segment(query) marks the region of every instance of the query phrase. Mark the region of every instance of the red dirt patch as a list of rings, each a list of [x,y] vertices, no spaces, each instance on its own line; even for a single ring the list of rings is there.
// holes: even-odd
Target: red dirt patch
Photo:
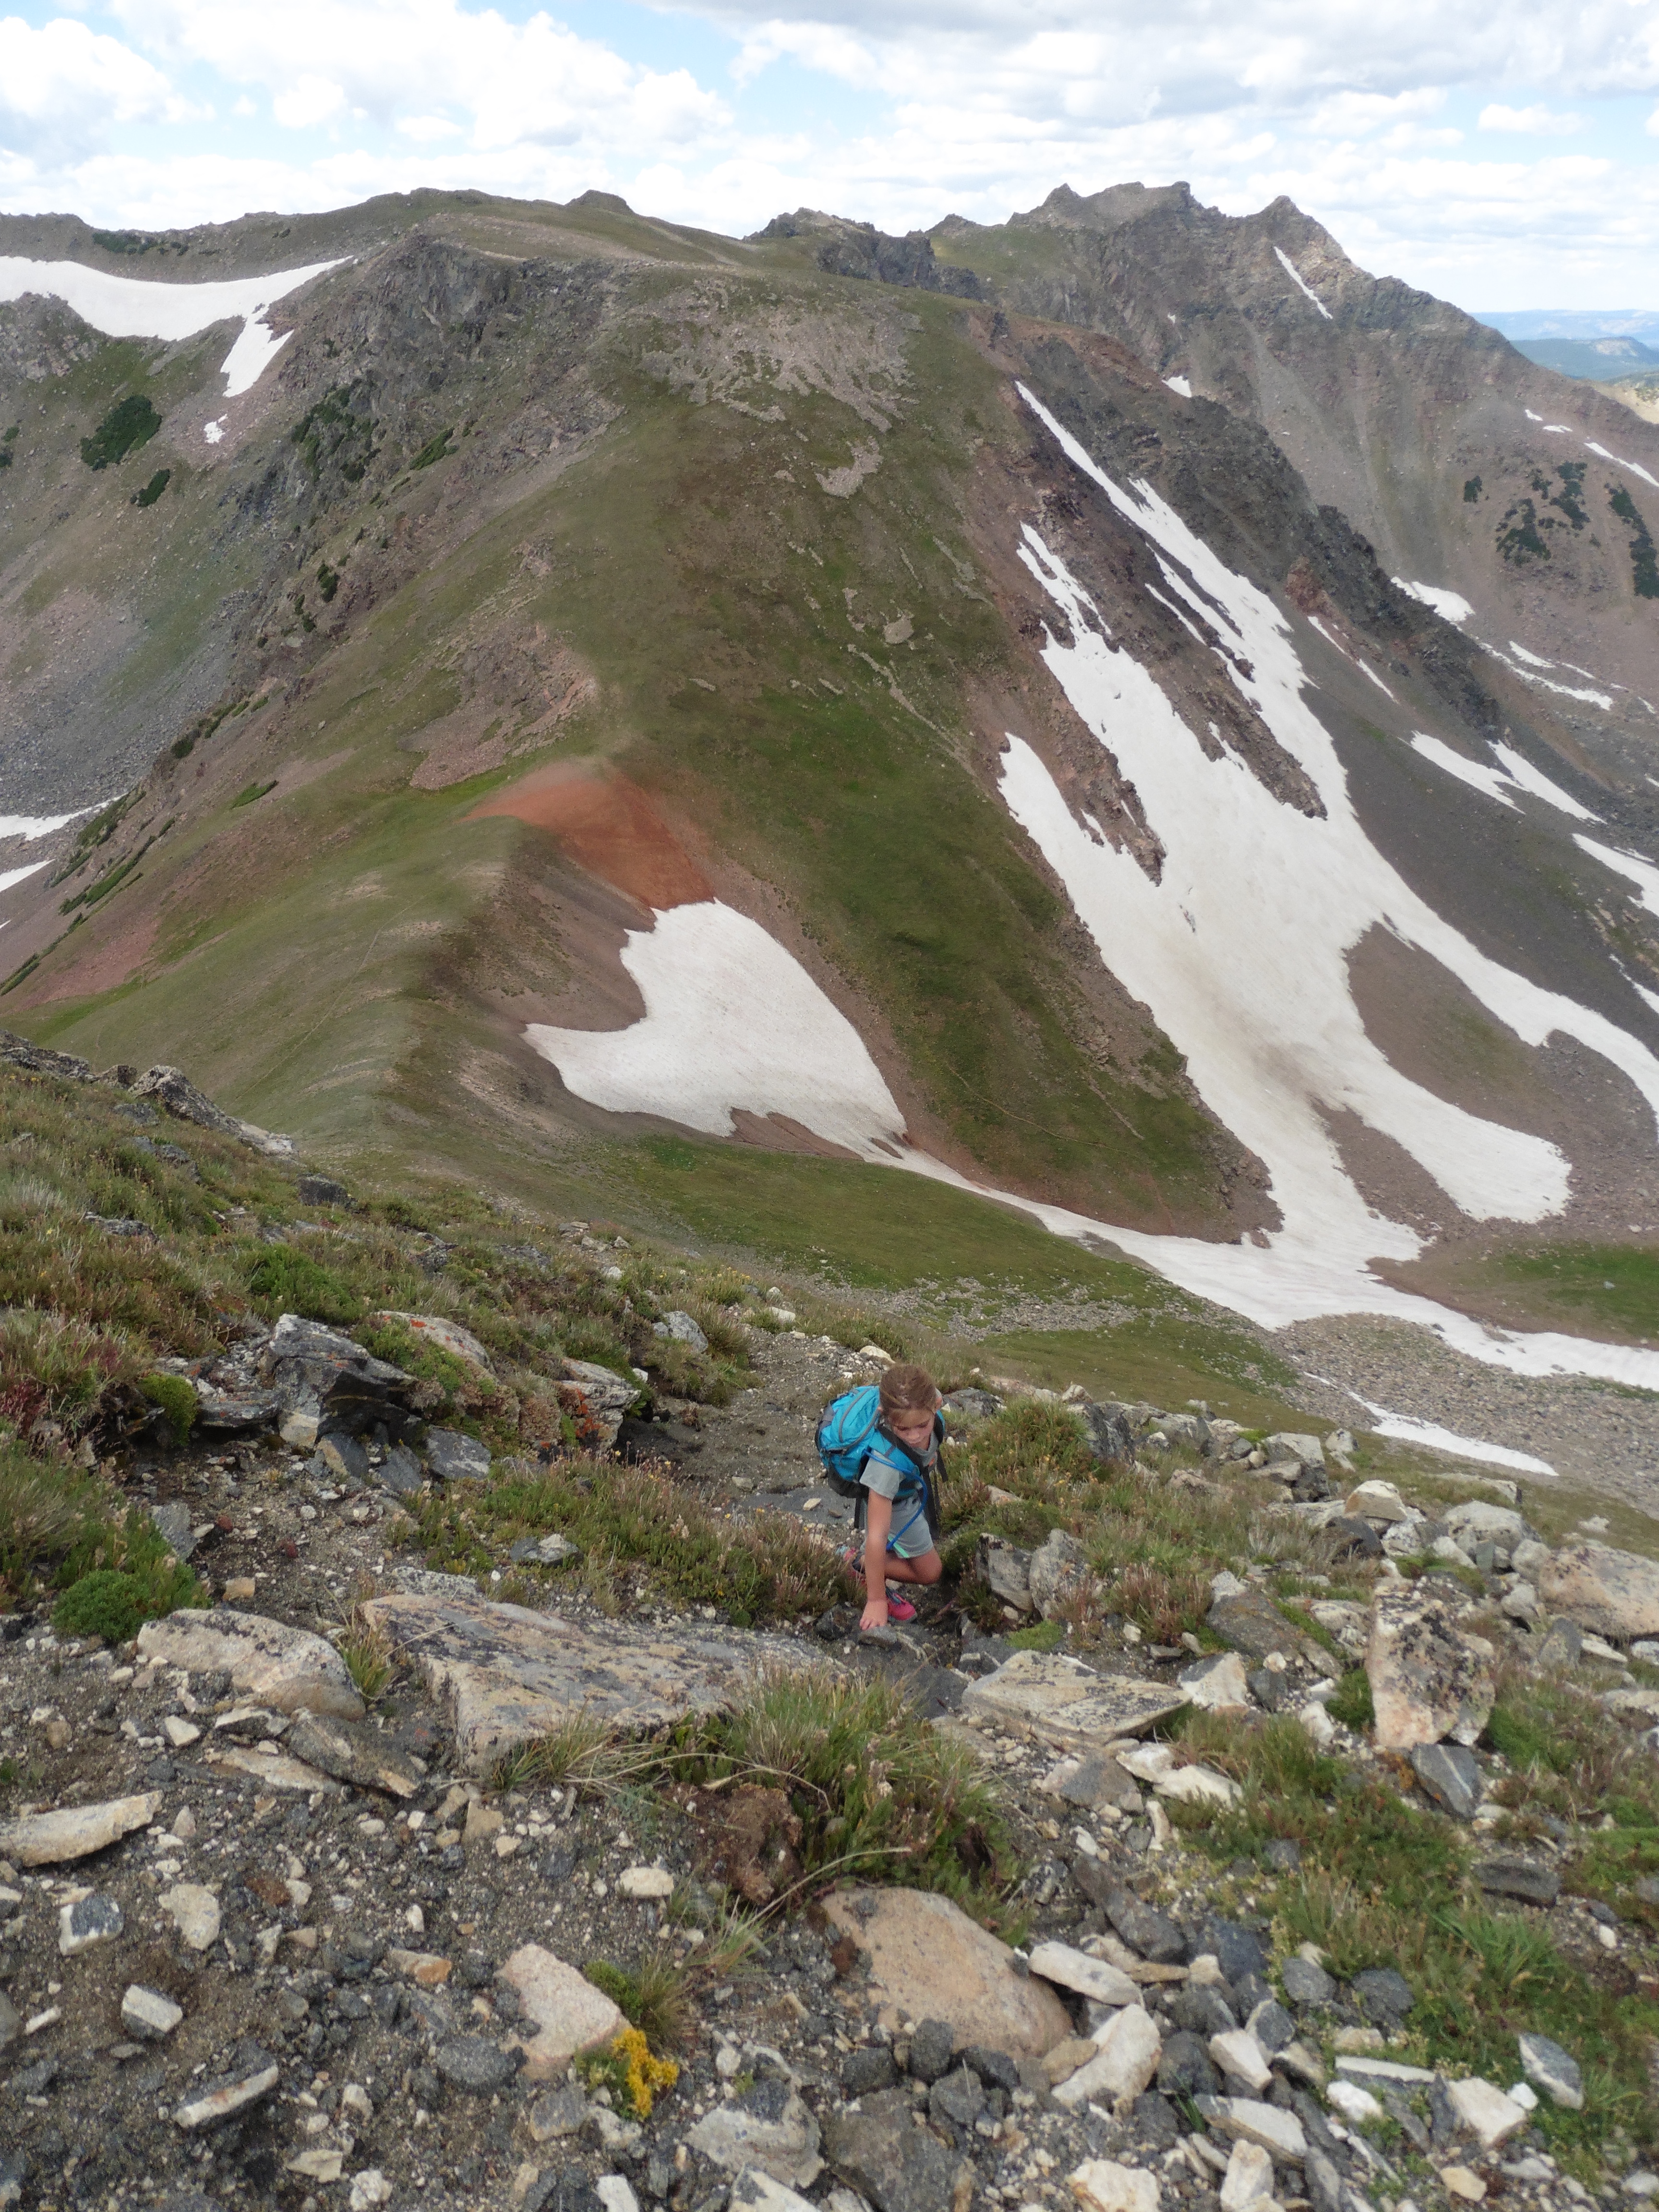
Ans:
[[[713,886],[645,792],[628,778],[568,763],[542,768],[483,803],[467,818],[507,816],[549,832],[556,839],[570,860],[597,878],[658,911],[713,897]]]

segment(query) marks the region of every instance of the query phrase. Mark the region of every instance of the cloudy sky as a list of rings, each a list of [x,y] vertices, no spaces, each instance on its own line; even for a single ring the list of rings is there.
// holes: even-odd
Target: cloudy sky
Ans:
[[[1036,203],[1060,180],[1086,192],[1114,181],[1188,179],[1201,198],[1240,214],[1286,192],[1329,228],[1357,260],[1477,308],[1659,307],[1659,0],[664,0],[661,5],[473,6],[447,0],[35,0],[0,20],[0,208],[74,210],[98,223],[163,228],[266,209],[321,209],[423,184],[563,199],[591,186],[619,191],[641,210],[740,234],[799,204],[826,207],[902,231],[955,211],[989,222]]]

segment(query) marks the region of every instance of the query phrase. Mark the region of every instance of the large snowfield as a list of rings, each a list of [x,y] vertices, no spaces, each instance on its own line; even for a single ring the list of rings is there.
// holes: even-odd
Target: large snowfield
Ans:
[[[1395,1140],[1470,1217],[1537,1221],[1559,1212],[1568,1199],[1569,1164],[1556,1146],[1442,1101],[1395,1068],[1368,1036],[1350,987],[1348,955],[1376,927],[1431,956],[1528,1044],[1565,1034],[1602,1055],[1636,1085],[1659,1122],[1659,1058],[1626,1030],[1492,961],[1432,911],[1373,846],[1360,826],[1332,739],[1313,713],[1290,625],[1267,595],[1225,567],[1146,483],[1119,486],[1024,387],[1021,395],[1073,460],[1157,550],[1167,594],[1230,639],[1228,676],[1320,791],[1322,820],[1280,802],[1232,752],[1211,759],[1148,672],[1109,642],[1098,611],[1059,556],[1027,527],[1020,556],[1074,642],[1050,635],[1042,658],[1078,714],[1136,787],[1167,855],[1159,882],[1078,821],[1036,750],[1010,731],[1000,776],[1004,800],[1061,880],[1105,963],[1177,1046],[1206,1103],[1268,1167],[1284,1225],[1262,1245],[1146,1235],[973,1183],[907,1143],[898,1106],[854,1028],[787,951],[756,923],[715,901],[671,909],[629,938],[623,962],[645,999],[644,1018],[617,1032],[532,1028],[526,1034],[577,1096],[614,1111],[647,1113],[715,1134],[731,1133],[732,1109],[785,1115],[855,1154],[1017,1205],[1063,1237],[1114,1243],[1186,1289],[1268,1327],[1352,1312],[1425,1324],[1461,1352],[1522,1374],[1577,1373],[1659,1389],[1659,1352],[1557,1334],[1501,1332],[1380,1279],[1370,1263],[1416,1258],[1420,1238],[1366,1203],[1344,1163],[1327,1117],[1346,1113]],[[1419,736],[1419,750],[1506,805],[1528,794],[1581,819],[1588,811],[1507,747],[1498,767],[1482,769],[1440,740]]]
[[[178,342],[224,320],[242,318],[243,328],[222,366],[228,398],[251,389],[292,333],[274,333],[264,319],[268,308],[312,279],[341,264],[336,260],[258,277],[199,283],[160,283],[112,275],[72,261],[46,261],[0,255],[0,301],[11,302],[31,295],[60,299],[93,328],[109,337],[139,337]]]

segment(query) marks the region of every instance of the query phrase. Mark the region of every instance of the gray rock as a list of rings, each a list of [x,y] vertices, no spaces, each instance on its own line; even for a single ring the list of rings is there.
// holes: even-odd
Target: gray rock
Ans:
[[[1309,1639],[1282,1616],[1270,1595],[1252,1586],[1237,1594],[1213,1601],[1205,1623],[1230,1648],[1260,1660],[1278,1653],[1288,1657],[1303,1656]]]
[[[1369,1969],[1355,1976],[1350,1986],[1352,1999],[1364,2016],[1373,2024],[1392,2029],[1401,2025],[1415,2002],[1414,1994],[1404,1977],[1393,1968]]]
[[[173,2032],[184,2017],[183,2008],[163,1993],[141,1985],[130,1985],[124,1994],[120,2015],[123,2025],[129,2033],[142,2041],[159,2041]]]
[[[908,2070],[913,2077],[928,2084],[935,2083],[951,2068],[956,2037],[951,2024],[937,2019],[926,2019],[918,2024],[912,2036]]]
[[[929,2116],[935,2121],[945,2121],[962,2128],[969,2128],[985,2107],[986,2094],[976,2075],[964,2064],[938,2079],[931,2088],[928,2103]]]
[[[1536,1540],[1535,1534],[1516,1510],[1484,1500],[1474,1500],[1448,1507],[1443,1516],[1446,1529],[1467,1551],[1478,1543],[1489,1542],[1510,1551],[1528,1540]]]
[[[1184,1705],[1184,1692],[1136,1676],[1099,1674],[1062,1656],[1017,1650],[993,1675],[970,1685],[962,1698],[964,1715],[984,1717],[1038,1736],[1061,1749],[1098,1753],[1115,1737],[1141,1735]]]
[[[1553,1906],[1561,1893],[1560,1877],[1551,1869],[1514,1858],[1501,1858],[1478,1863],[1474,1870],[1479,1887],[1488,1894],[1507,1897],[1544,1908]]]
[[[219,1606],[208,1612],[182,1611],[143,1625],[137,1642],[142,1656],[194,1673],[228,1672],[233,1689],[276,1711],[331,1713],[354,1719],[362,1717],[364,1705],[338,1653],[322,1637],[264,1616]]]
[[[1480,1805],[1483,1794],[1479,1765],[1472,1751],[1456,1744],[1436,1743],[1414,1746],[1409,1754],[1410,1763],[1424,1790],[1443,1810],[1458,1820],[1470,1820]]]
[[[72,1862],[102,1850],[152,1820],[162,1801],[159,1790],[129,1797],[26,1816],[0,1825],[0,1857],[17,1865],[30,1867]]]
[[[244,1126],[211,1101],[191,1082],[178,1067],[159,1064],[142,1073],[131,1085],[131,1094],[136,1099],[154,1098],[173,1116],[222,1134],[240,1138]]]
[[[763,2080],[731,2103],[717,2106],[690,2130],[686,2139],[691,2148],[732,2173],[754,2166],[797,2191],[810,2187],[823,2170],[818,2124],[797,2094],[785,2081],[774,2078]]]
[[[1263,1847],[1262,1856],[1267,1867],[1276,1873],[1293,1873],[1300,1870],[1302,1864],[1302,1846],[1296,1838],[1274,1838],[1269,1839]]]
[[[297,1194],[301,1203],[309,1206],[346,1206],[351,1203],[346,1187],[337,1181],[322,1174],[310,1173],[299,1178]]]
[[[1602,1637],[1623,1640],[1659,1634],[1659,1563],[1589,1540],[1563,1546],[1539,1571],[1537,1585],[1540,1601],[1548,1610],[1565,1613],[1582,1628]]]
[[[1534,1656],[1540,1666],[1559,1669],[1577,1666],[1582,1656],[1583,1635],[1576,1622],[1563,1617],[1555,1620],[1536,1644]]]
[[[470,1478],[484,1479],[489,1472],[490,1456],[488,1445],[459,1431],[444,1429],[429,1429],[424,1443],[430,1472],[434,1479],[447,1481]]]
[[[1371,1630],[1364,1662],[1375,1709],[1374,1740],[1380,1749],[1403,1750],[1447,1738],[1469,1747],[1478,1740],[1492,1709],[1495,1692],[1492,1645],[1462,1631],[1447,1601],[1432,1587],[1437,1577],[1379,1585],[1373,1599]]]
[[[537,2099],[529,2106],[525,2122],[532,2141],[538,2144],[579,2135],[591,2109],[579,2083],[568,2080]]]
[[[773,1662],[799,1661],[799,1645],[787,1638],[751,1633],[724,1638],[700,1626],[663,1631],[620,1621],[586,1627],[553,1613],[483,1600],[469,1587],[449,1592],[378,1597],[365,1602],[365,1613],[410,1661],[453,1730],[459,1760],[475,1771],[520,1744],[551,1733],[578,1711],[641,1729],[655,1728],[690,1712],[717,1710],[737,1697],[758,1669]]]
[[[355,1437],[331,1431],[319,1437],[308,1470],[318,1480],[360,1486],[368,1480],[370,1471],[368,1450]]]
[[[524,2062],[521,2051],[507,2050],[484,2036],[461,2034],[439,2042],[432,2060],[441,2075],[453,2087],[471,2094],[489,2094],[504,2087],[515,2075]]]
[[[833,2113],[824,2124],[823,2147],[829,2163],[837,2176],[862,2194],[878,2212],[952,2212],[959,2175],[965,2171],[971,2191],[972,2169],[912,2120],[910,2101],[902,2090],[866,2100],[861,2112]]]
[[[1210,2038],[1236,2030],[1241,2023],[1223,1987],[1213,1984],[1191,1984],[1170,1994],[1164,2001],[1168,2014],[1180,2029],[1202,2037],[1206,2047]]]
[[[64,1957],[74,1956],[100,1942],[121,1935],[125,1923],[121,1908],[113,1898],[94,1892],[59,1908],[58,1948]]]
[[[969,2047],[961,2053],[963,2062],[969,2066],[988,2089],[1000,2088],[1011,2096],[1022,2085],[1018,2064],[1008,2052],[976,2045]]]
[[[1528,2080],[1547,2094],[1558,2107],[1576,2111],[1583,2109],[1584,2100],[1582,2071],[1571,2055],[1551,2039],[1538,2033],[1521,2033],[1517,2039],[1522,2070]]]
[[[319,1427],[360,1433],[382,1420],[394,1431],[402,1431],[410,1416],[437,1401],[437,1386],[421,1382],[392,1364],[374,1358],[343,1334],[293,1314],[283,1314],[259,1352],[259,1379],[277,1392],[286,1413],[307,1412],[317,1418]]]
[[[686,1344],[695,1354],[706,1353],[708,1348],[708,1342],[705,1333],[693,1316],[681,1310],[672,1310],[665,1312],[653,1326],[653,1331],[658,1336]]]
[[[1063,1802],[1094,1811],[1106,1805],[1125,1813],[1138,1814],[1144,1808],[1139,1786],[1115,1758],[1102,1755],[1084,1758],[1060,1784],[1058,1793]]]
[[[1035,1607],[1030,1581],[1031,1554],[994,1534],[981,1534],[976,1550],[976,1564],[979,1575],[1001,1605],[1027,1613]]]
[[[947,1395],[943,1401],[949,1428],[953,1431],[967,1428],[993,1417],[1002,1409],[1002,1401],[989,1391],[973,1387],[965,1387]]]
[[[1345,2212],[1344,2188],[1340,2172],[1331,2158],[1322,2150],[1310,2148],[1305,2155],[1304,2169],[1306,2189],[1312,2212]]]
[[[1326,1525],[1326,1532],[1332,1540],[1336,1559],[1370,1559],[1382,1557],[1382,1539],[1368,1521],[1358,1516],[1343,1514],[1334,1516]]]
[[[1180,1928],[1122,1885],[1112,1884],[1102,1901],[1115,1929],[1130,1948],[1154,1964],[1171,1964],[1184,1958],[1188,1942]]]
[[[1331,1977],[1318,1965],[1293,1954],[1284,1960],[1280,1969],[1280,1977],[1287,1998],[1299,2008],[1330,2004],[1336,1993],[1336,1984]]]
[[[510,1548],[508,1557],[511,1563],[561,1565],[581,1558],[581,1548],[562,1534],[555,1532],[538,1537],[526,1537],[516,1541]]]
[[[1030,1601],[1042,1620],[1053,1618],[1064,1604],[1091,1589],[1094,1579],[1081,1543],[1064,1531],[1055,1528],[1030,1558],[1028,1575]]]
[[[280,2077],[278,2066],[262,2053],[251,2050],[235,2071],[211,2083],[192,2087],[191,2094],[174,2110],[173,2123],[186,2132],[216,2124],[263,2098],[276,2087]]]
[[[0,1990],[0,2051],[3,2051],[21,2034],[23,2023],[21,2018],[3,1990]]]
[[[346,1721],[332,1717],[301,1715],[287,1732],[287,1748],[294,1755],[339,1780],[407,1800],[416,1794],[425,1776],[422,1764],[383,1733],[368,1723]]]
[[[1270,1998],[1255,2007],[1245,2025],[1264,2051],[1271,2055],[1282,2051],[1295,2039],[1296,2027],[1290,2015],[1276,2000]]]
[[[898,2076],[891,2051],[883,2045],[867,2045],[854,2050],[845,2058],[841,2079],[843,2090],[849,2099],[859,2099],[894,2087]]]
[[[1215,1956],[1224,1979],[1237,1990],[1247,1976],[1266,1976],[1270,1961],[1269,1951],[1254,1930],[1237,1922],[1214,1917],[1206,1922],[1188,1948],[1189,1957]]]
[[[425,1479],[425,1471],[415,1453],[405,1444],[394,1444],[387,1449],[375,1474],[380,1486],[393,1496],[410,1497],[419,1492]]]
[[[163,1540],[180,1560],[188,1559],[198,1543],[188,1510],[180,1501],[174,1499],[151,1505],[150,1511],[152,1522]]]
[[[1292,1432],[1276,1432],[1264,1438],[1262,1445],[1270,1463],[1280,1461],[1293,1461],[1301,1469],[1324,1468],[1325,1462],[1323,1445],[1319,1438],[1312,1435]]]
[[[1094,1402],[1086,1401],[1075,1408],[1083,1427],[1085,1444],[1093,1457],[1103,1461],[1133,1461],[1134,1455],[1134,1425],[1129,1408],[1115,1401]]]
[[[1158,2089],[1166,2095],[1215,2095],[1220,2088],[1219,2077],[1209,2057],[1206,2039],[1191,2031],[1182,2030],[1164,2039],[1156,2076]]]
[[[1212,1445],[1212,1433],[1207,1420],[1194,1413],[1159,1414],[1158,1425],[1171,1444],[1200,1455],[1208,1455]]]

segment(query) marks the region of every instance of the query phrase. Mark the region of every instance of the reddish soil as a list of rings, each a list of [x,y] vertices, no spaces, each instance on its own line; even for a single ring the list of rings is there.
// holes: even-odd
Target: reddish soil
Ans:
[[[479,805],[468,818],[507,816],[546,831],[556,839],[568,858],[598,878],[658,911],[713,897],[713,886],[644,790],[624,776],[571,763],[556,763],[536,770]]]

